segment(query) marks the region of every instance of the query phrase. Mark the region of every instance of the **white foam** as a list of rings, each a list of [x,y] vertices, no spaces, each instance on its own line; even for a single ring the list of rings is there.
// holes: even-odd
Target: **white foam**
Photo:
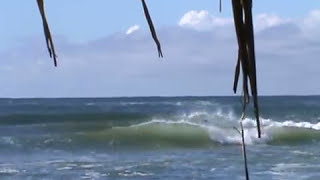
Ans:
[[[65,167],[61,167],[57,168],[58,171],[69,170],[74,169],[72,167],[66,166]]]
[[[104,165],[101,164],[84,164],[79,166],[81,167],[79,168],[89,169],[97,167],[100,167]]]
[[[288,121],[280,122],[261,118],[262,131],[261,138],[257,138],[256,120],[247,118],[243,120],[245,140],[246,144],[253,144],[266,143],[272,141],[274,137],[274,128],[279,128],[292,127],[310,129],[316,130],[320,130],[320,122],[315,124],[308,122],[300,122]],[[220,143],[225,144],[241,144],[241,137],[239,133],[235,130],[233,131],[227,128],[222,128],[214,126],[205,126],[201,125],[202,127],[207,128],[211,139]]]
[[[194,112],[177,121],[162,119],[155,119],[151,121],[138,124],[133,127],[144,126],[152,124],[165,124],[169,125],[174,124],[174,125],[178,124],[194,126],[201,128],[207,131],[210,138],[213,142],[217,142],[223,144],[242,144],[241,135],[232,127],[239,127],[239,121],[233,121],[226,126],[224,124],[220,125],[216,123],[211,123],[211,119],[207,120],[210,122],[200,121],[191,121],[193,117],[205,115],[209,114],[206,112]],[[273,140],[276,132],[280,131],[274,131],[280,128],[291,127],[311,129],[316,130],[320,130],[320,122],[315,124],[308,122],[302,122],[286,121],[282,122],[274,121],[270,119],[265,119],[261,118],[262,131],[261,138],[258,138],[256,124],[256,120],[248,118],[243,120],[244,132],[244,136],[246,144],[256,144],[267,143]],[[221,114],[222,117],[226,114]],[[215,113],[219,115],[219,112]],[[233,116],[232,114],[228,116]]]
[[[21,172],[19,170],[7,167],[2,167],[4,168],[0,168],[0,174],[15,174]]]
[[[194,103],[204,106],[216,105],[216,103],[212,103],[211,101],[197,101]]]
[[[300,128],[318,130],[320,130],[320,123],[312,124],[314,123],[306,122],[302,122],[286,121],[282,122],[274,121],[269,119],[265,119],[261,118],[262,132],[262,134],[261,139],[257,138],[256,121],[256,120],[251,119],[247,118],[243,120],[243,124],[245,131],[245,139],[247,144],[264,143],[272,140],[273,138],[274,133],[273,129],[276,128],[283,128],[287,127]]]
[[[163,119],[154,119],[154,120],[146,122],[141,123],[139,124],[133,125],[130,127],[135,127],[144,126],[152,124],[169,124],[167,125],[174,124],[185,124],[190,125],[199,126],[199,124],[194,123],[183,120],[175,121],[170,121]]]
[[[102,177],[103,176],[107,176],[107,174],[102,174],[98,172],[92,171],[87,171],[84,176],[81,176],[81,179],[98,179]]]
[[[154,174],[152,173],[147,173],[135,171],[134,172],[127,171],[118,173],[120,176],[129,177],[135,177],[139,176],[142,177],[147,176],[151,176]]]
[[[125,106],[128,105],[144,105],[148,103],[144,102],[141,102],[135,101],[133,102],[121,102],[120,104]]]
[[[93,102],[88,102],[90,103],[87,103],[84,105],[89,106],[93,106],[97,104]]]
[[[7,136],[6,137],[2,137],[0,141],[3,143],[11,145],[14,145],[15,143],[15,141],[13,137]]]
[[[273,121],[269,119],[265,119],[261,118],[261,122],[262,126],[267,127],[290,127],[305,128],[317,130],[320,130],[320,122],[315,124],[308,122],[296,122],[288,120],[283,122]],[[244,127],[251,128],[256,127],[256,121],[248,118],[246,118],[243,122]]]
[[[212,140],[218,142],[222,144],[241,144],[242,142],[241,136],[237,130],[233,129],[225,129],[212,126],[210,127],[206,127]],[[271,136],[265,133],[263,133],[261,138],[258,138],[257,136],[257,132],[256,128],[249,128],[251,129],[246,128],[245,130],[244,128],[244,136],[246,144],[253,144],[264,143],[270,140],[271,138],[270,139]]]
[[[204,118],[204,117],[209,120],[223,119],[224,120],[232,121],[236,120],[236,119],[233,112],[231,111],[227,112],[227,113],[222,111],[224,110],[220,109],[217,109],[216,111],[208,113],[209,112],[203,111],[198,111],[192,112],[186,115],[187,114],[181,115],[183,116],[180,118],[184,118],[186,121],[191,120],[197,118]]]
[[[314,154],[309,152],[303,151],[293,150],[295,151],[290,151],[291,153],[299,155],[306,155],[313,156]]]
[[[204,112],[199,111],[201,112],[193,112],[188,115],[185,115],[186,117],[191,119],[192,118],[198,117],[201,116],[208,116],[209,114],[208,113],[203,111]]]

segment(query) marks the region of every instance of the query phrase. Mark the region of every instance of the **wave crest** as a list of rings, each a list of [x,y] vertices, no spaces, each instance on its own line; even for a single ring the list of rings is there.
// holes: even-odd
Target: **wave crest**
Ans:
[[[138,124],[126,127],[115,127],[89,135],[91,138],[103,140],[107,140],[110,145],[140,146],[167,147],[196,147],[211,146],[231,144],[241,144],[241,136],[232,128],[224,127],[220,127],[212,125],[194,123],[181,120],[181,121],[154,120],[152,121]],[[282,144],[303,143],[307,143],[320,140],[320,131],[317,129],[320,124],[314,124],[303,122],[279,122],[268,120],[263,120],[263,133],[261,139],[257,138],[256,128],[254,126],[254,120],[250,119],[246,119],[244,122],[245,138],[247,144]]]

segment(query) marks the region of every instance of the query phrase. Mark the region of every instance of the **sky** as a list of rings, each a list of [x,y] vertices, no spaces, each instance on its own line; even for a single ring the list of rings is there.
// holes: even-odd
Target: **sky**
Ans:
[[[237,55],[237,45],[233,23],[231,6],[230,1],[223,1],[223,10],[219,13],[219,1],[205,0],[198,1],[194,0],[146,0],[163,49],[164,59],[157,58],[157,52],[145,20],[140,0],[120,0],[116,1],[94,0],[90,1],[84,0],[45,0],[47,17],[54,40],[58,57],[58,68],[54,67],[46,49],[41,20],[36,1],[11,0],[3,2],[0,8],[0,97],[104,97],[127,96],[198,96],[233,95],[232,88]],[[320,75],[320,14],[320,0],[301,1],[295,0],[269,0],[267,1],[254,1],[253,7],[256,44],[258,87],[259,95],[309,95],[320,94],[320,84],[317,79]]]

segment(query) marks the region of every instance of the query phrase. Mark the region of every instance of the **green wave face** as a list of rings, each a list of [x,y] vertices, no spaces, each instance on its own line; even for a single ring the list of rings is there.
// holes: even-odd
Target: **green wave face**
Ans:
[[[207,126],[185,122],[170,122],[162,121],[164,122],[151,121],[151,122],[125,127],[115,127],[97,132],[83,134],[76,137],[80,140],[98,144],[104,144],[113,147],[149,148],[168,148],[172,147],[189,148],[193,148],[214,147],[220,145],[237,145],[241,144],[240,136],[233,128],[220,128],[211,126]],[[263,135],[262,139],[258,139],[256,135],[256,128],[245,128],[246,135],[246,141],[248,145],[257,144],[289,145],[316,142],[320,141],[320,131],[314,129],[299,127],[278,127],[270,126],[264,128],[265,133]]]
[[[320,141],[320,131],[318,130],[313,129],[309,128],[293,127],[278,127],[280,128],[275,128],[271,130],[272,134],[272,139],[269,143],[269,144],[282,145],[299,144],[316,142]]]
[[[98,141],[107,143],[115,147],[128,146],[133,146],[138,148],[151,147],[157,148],[180,147],[201,147],[212,146],[215,144],[210,138],[208,132],[204,129],[198,126],[189,124],[175,123],[146,123],[138,125],[126,127],[116,127],[99,132],[87,134],[86,136],[92,141]]]

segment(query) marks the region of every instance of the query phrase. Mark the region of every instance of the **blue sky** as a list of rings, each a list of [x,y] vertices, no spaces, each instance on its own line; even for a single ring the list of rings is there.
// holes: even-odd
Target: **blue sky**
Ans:
[[[140,0],[120,0],[116,1],[96,0],[92,1],[82,0],[46,0],[47,15],[53,32],[56,34],[65,36],[74,41],[85,41],[103,37],[110,33],[126,29],[133,24],[138,24],[146,26]],[[24,1],[12,0],[10,1],[5,1],[0,8],[1,38],[5,40],[1,47],[5,44],[10,44],[15,40],[28,36],[37,35],[42,32],[39,14],[37,9],[36,0],[30,1]],[[218,16],[231,16],[230,2],[223,0],[223,10],[221,14],[218,11],[219,1],[205,0],[198,1],[194,0],[149,0],[147,2],[152,13],[154,20],[158,26],[174,25],[178,22],[182,15],[191,10],[207,10],[211,13]],[[320,6],[320,0],[309,0],[303,3],[297,0],[270,0],[266,1],[256,1],[254,5],[254,13],[275,13],[282,17],[298,18],[307,14],[310,10]],[[290,8],[288,8],[286,3],[290,3]]]
[[[157,53],[147,28],[140,1],[124,0],[115,1],[95,0],[90,1],[84,0],[45,0],[48,19],[57,49],[59,68],[54,68],[47,54],[44,40],[41,20],[37,7],[36,1],[22,1],[12,0],[3,2],[0,8],[0,55],[2,62],[0,70],[0,97],[39,97],[102,96],[147,96],[154,95],[159,96],[196,95],[232,95],[232,88],[233,74],[236,58],[236,44],[231,16],[230,1],[223,1],[223,11],[219,14],[218,1],[206,0],[197,1],[193,0],[147,0],[149,7],[163,47],[165,59],[161,60],[157,59]],[[290,94],[320,94],[320,86],[316,81],[320,74],[318,58],[320,54],[320,0],[309,0],[303,3],[297,0],[267,1],[254,1],[254,10],[256,33],[257,57],[259,88],[260,94],[267,95]],[[302,85],[296,84],[301,81]]]

